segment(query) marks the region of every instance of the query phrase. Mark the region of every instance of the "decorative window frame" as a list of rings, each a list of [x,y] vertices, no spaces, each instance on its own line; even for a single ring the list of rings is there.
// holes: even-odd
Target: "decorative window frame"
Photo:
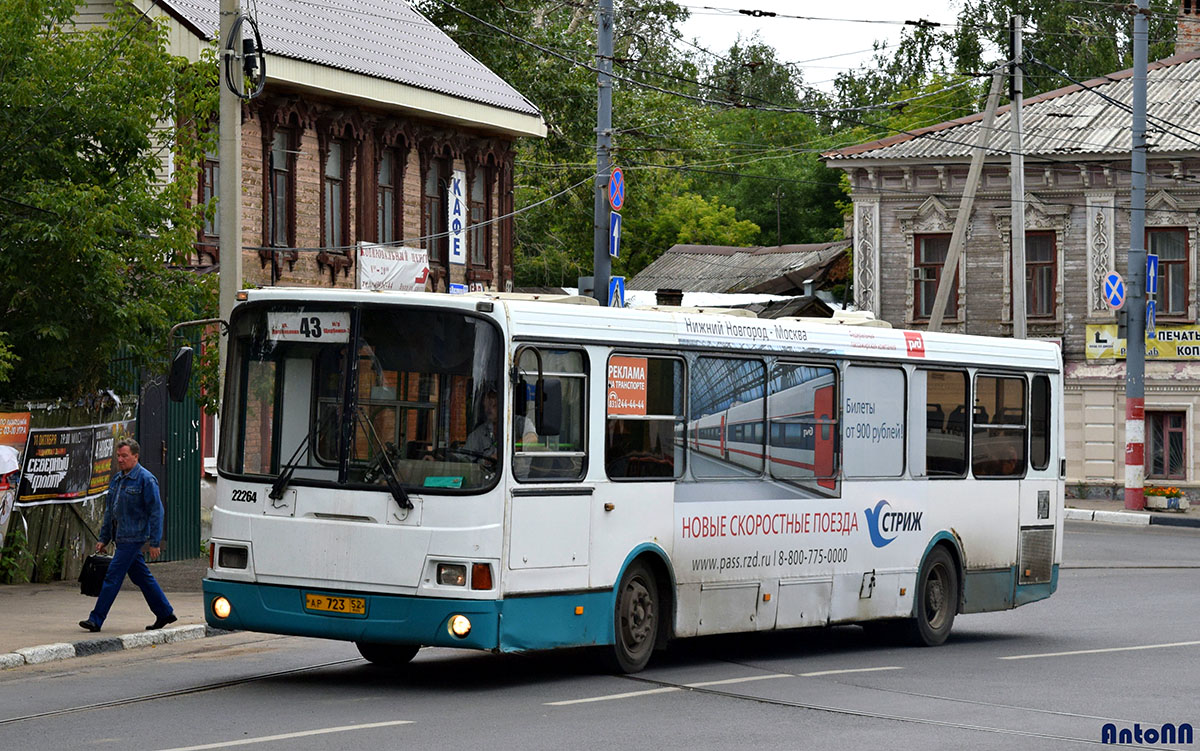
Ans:
[[[929,319],[915,317],[915,287],[912,273],[916,235],[952,233],[959,208],[952,209],[935,196],[930,196],[916,209],[899,209],[895,211],[904,240],[905,266],[905,299],[904,322],[911,325],[928,325]],[[961,334],[965,329],[967,305],[967,286],[966,281],[967,249],[972,236],[972,230],[969,222],[964,239],[964,247],[957,264],[958,294],[957,316],[943,320]]]
[[[1186,283],[1188,294],[1188,303],[1185,315],[1165,317],[1165,320],[1176,323],[1187,321],[1195,321],[1197,317],[1197,298],[1200,294],[1197,288],[1196,248],[1200,229],[1200,202],[1185,202],[1179,200],[1162,189],[1146,200],[1145,229],[1164,228],[1184,228],[1186,232],[1188,273]]]
[[[493,157],[485,156],[468,161],[466,170],[468,217],[472,206],[473,191],[476,174],[481,170],[485,170],[484,221],[490,221],[497,215],[495,195],[499,170]],[[486,237],[488,246],[484,254],[484,262],[480,264],[474,262],[475,251],[474,244],[477,235],[468,223],[467,234],[468,240],[466,272],[467,282],[490,284],[494,281],[493,269],[495,265],[493,251],[495,234],[494,225],[489,225],[480,229],[480,233]]]
[[[375,129],[373,141],[373,160],[367,182],[370,187],[370,208],[371,236],[375,237],[377,242],[381,241],[382,228],[378,226],[378,178],[379,168],[384,152],[390,152],[393,157],[393,191],[395,199],[394,242],[404,242],[406,225],[404,218],[407,197],[404,188],[408,165],[408,159],[413,140],[411,129],[407,122],[393,120]]]
[[[212,264],[218,264],[220,259],[220,230],[219,207],[219,183],[220,162],[218,153],[205,153],[201,160],[201,167],[197,176],[196,201],[198,206],[205,207],[207,203],[205,196],[206,192],[217,199],[214,209],[212,233],[207,232],[208,226],[207,217],[201,219],[197,232],[196,251],[196,260],[198,265],[203,265],[205,255]],[[214,172],[217,176],[214,183],[211,178]]]
[[[450,137],[440,137],[431,135],[423,138],[418,142],[420,193],[420,237],[425,238],[432,234],[432,230],[428,225],[425,207],[425,185],[431,165],[436,161],[441,161],[447,166],[447,173],[444,178],[449,180],[456,163],[461,157],[461,140]],[[429,253],[429,268],[432,287],[433,291],[447,290],[450,282],[450,265],[448,242],[444,238],[436,240],[423,240],[421,244]],[[434,260],[432,243],[443,242],[447,243],[441,247],[442,253],[440,259]],[[448,195],[439,188],[441,202],[440,213],[445,214]]]
[[[325,213],[326,199],[326,184],[325,171],[331,143],[338,142],[342,145],[342,172],[343,200],[340,208],[347,246],[352,246],[361,232],[363,207],[361,186],[356,184],[360,161],[359,157],[365,132],[361,116],[357,112],[334,110],[324,114],[317,122],[318,150],[320,225],[320,236],[324,242],[328,218]],[[318,253],[315,260],[320,270],[330,272],[330,285],[336,285],[338,271],[348,278],[356,256],[350,247],[336,250],[324,249]],[[369,210],[375,211],[373,202]]]
[[[260,119],[262,146],[262,201],[261,234],[263,248],[259,250],[260,266],[264,268],[271,263],[273,267],[273,281],[282,275],[281,263],[287,263],[289,272],[293,270],[299,256],[297,251],[293,249],[296,243],[296,206],[298,186],[297,166],[298,154],[304,131],[315,127],[316,112],[310,104],[301,100],[289,98],[269,100],[261,106],[257,113]],[[289,248],[273,250],[270,221],[272,180],[271,158],[275,133],[280,128],[291,130],[292,136],[289,146],[289,166],[292,172],[287,200],[288,210],[288,228]]]
[[[880,241],[879,218],[880,205],[877,201],[865,202],[856,201],[854,205],[855,212],[853,237],[854,241],[854,296],[856,306],[861,310],[868,310],[877,318],[881,317],[879,298],[879,260]]]
[[[1087,286],[1087,320],[1108,323],[1115,319],[1116,313],[1106,303],[1101,293],[1103,281],[1108,274],[1115,270],[1115,212],[1116,198],[1113,192],[1085,192],[1086,208],[1086,244],[1088,281]]]
[[[1026,232],[1053,232],[1055,240],[1056,266],[1055,293],[1055,316],[1051,318],[1027,318],[1027,328],[1030,336],[1061,336],[1065,333],[1064,274],[1066,242],[1071,228],[1071,206],[1049,205],[1032,193],[1026,193],[1024,199]],[[1011,208],[993,210],[993,219],[1000,238],[1003,262],[1002,267],[1002,301],[1001,322],[1008,327],[1013,325],[1012,230]]]

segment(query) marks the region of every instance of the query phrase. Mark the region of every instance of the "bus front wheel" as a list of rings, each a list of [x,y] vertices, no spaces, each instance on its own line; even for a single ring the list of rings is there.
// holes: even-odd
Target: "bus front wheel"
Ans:
[[[374,665],[387,668],[398,668],[408,664],[415,656],[420,648],[419,646],[368,642],[354,642],[362,657]]]
[[[915,617],[909,623],[910,640],[920,646],[936,646],[942,644],[949,636],[958,607],[959,581],[958,571],[954,560],[944,547],[938,546],[929,553],[921,569],[916,590]]]
[[[621,579],[616,592],[614,617],[615,641],[613,652],[613,665],[620,673],[639,673],[648,663],[653,652],[659,627],[659,596],[655,576],[643,562],[635,562],[626,571]]]

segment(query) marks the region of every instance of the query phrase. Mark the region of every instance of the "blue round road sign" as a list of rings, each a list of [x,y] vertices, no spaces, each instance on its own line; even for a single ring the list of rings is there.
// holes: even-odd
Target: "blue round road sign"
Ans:
[[[625,191],[625,185],[623,173],[620,167],[614,167],[611,176],[608,186],[608,195],[611,208],[615,211],[620,211],[623,206]]]
[[[1124,281],[1120,274],[1116,272],[1111,272],[1105,278],[1102,285],[1103,295],[1106,303],[1114,310],[1118,310],[1124,305],[1126,293]]]

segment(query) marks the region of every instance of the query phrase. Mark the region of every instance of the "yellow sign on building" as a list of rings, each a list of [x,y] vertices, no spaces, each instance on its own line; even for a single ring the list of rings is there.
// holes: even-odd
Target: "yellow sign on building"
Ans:
[[[1155,336],[1146,338],[1146,360],[1200,360],[1200,325],[1180,325],[1178,326],[1157,326]],[[1105,359],[1122,359],[1126,357],[1126,338],[1118,338],[1118,326],[1114,324],[1086,325],[1086,360]]]

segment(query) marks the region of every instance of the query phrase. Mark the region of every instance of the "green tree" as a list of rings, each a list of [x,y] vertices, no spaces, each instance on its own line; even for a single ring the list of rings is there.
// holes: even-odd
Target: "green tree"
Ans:
[[[737,219],[735,209],[693,193],[685,193],[673,197],[657,212],[649,223],[646,246],[650,249],[661,249],[658,254],[676,244],[693,244],[744,247],[754,243],[759,233],[759,227],[751,222]],[[626,263],[626,274],[635,274],[656,257],[644,252],[631,254]]]
[[[190,65],[167,54],[166,31],[127,2],[119,2],[106,27],[81,31],[70,23],[76,6],[72,0],[0,0],[0,125],[0,399],[77,396],[104,384],[110,360],[124,347],[143,364],[162,357],[169,325],[207,312],[211,299],[210,283],[179,268],[193,247],[202,208],[194,206],[196,168],[205,147],[197,135],[216,109],[215,64]],[[167,152],[173,152],[175,172],[164,180],[161,174]],[[162,123],[178,124],[176,128],[158,129]]]
[[[1097,3],[1090,0],[1025,0],[1017,9],[1024,15],[1023,49],[1027,60],[1039,60],[1081,81],[1132,67],[1132,5]],[[1007,58],[1009,17],[1014,13],[1012,0],[966,0],[960,12],[959,23],[950,47],[954,49],[957,64],[965,71],[982,68],[985,48],[998,49],[1000,58]],[[1178,0],[1149,0],[1149,60],[1161,59],[1173,54]],[[1070,81],[1033,62],[1026,66],[1024,93],[1029,96],[1069,85]]]

